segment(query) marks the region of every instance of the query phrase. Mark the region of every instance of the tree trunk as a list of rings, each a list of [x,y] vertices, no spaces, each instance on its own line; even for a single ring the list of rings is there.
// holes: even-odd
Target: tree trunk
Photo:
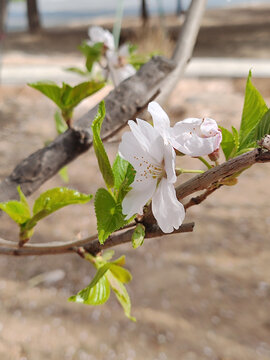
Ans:
[[[141,3],[141,17],[143,21],[144,26],[147,22],[149,18],[148,8],[147,7],[146,0],[142,0]]]
[[[2,37],[5,31],[5,25],[7,10],[7,0],[0,0],[0,42]]]
[[[27,10],[28,24],[30,32],[35,32],[39,30],[40,28],[40,21],[38,9],[37,0],[27,0]]]

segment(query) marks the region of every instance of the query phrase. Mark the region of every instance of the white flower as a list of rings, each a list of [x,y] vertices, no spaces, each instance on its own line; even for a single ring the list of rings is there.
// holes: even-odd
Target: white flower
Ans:
[[[210,154],[219,148],[222,138],[222,134],[217,125],[215,120],[208,118],[199,119],[195,118],[189,118],[176,123],[173,128],[171,128],[169,119],[167,115],[157,102],[151,102],[148,107],[148,110],[151,114],[153,119],[154,127],[160,133],[164,140],[170,143],[174,148],[187,155],[193,156],[193,157],[206,155]]]
[[[152,210],[159,226],[164,233],[168,233],[176,229],[181,225],[185,216],[185,211],[183,205],[177,200],[175,190],[173,184],[176,180],[175,169],[175,153],[171,145],[165,143],[162,137],[155,128],[143,120],[137,119],[137,123],[130,120],[128,123],[132,132],[124,133],[119,148],[119,152],[121,156],[132,164],[136,171],[136,175],[134,181],[131,185],[132,188],[123,201],[122,205],[124,214],[129,218],[135,214],[143,214],[143,207],[152,197]]]
[[[92,45],[96,43],[104,43],[105,47],[110,50],[115,50],[114,40],[113,36],[111,32],[98,26],[93,26],[88,29],[88,35],[90,39],[89,45]]]
[[[107,63],[108,69],[103,69],[103,74],[106,78],[108,74],[107,72],[109,69],[109,75],[114,85],[114,86],[118,86],[122,81],[136,73],[135,68],[127,62],[128,56],[129,56],[128,45],[122,45],[117,51],[115,48],[113,35],[109,31],[97,26],[93,26],[88,29],[88,34],[91,40],[90,39],[89,46],[99,42],[103,43],[105,47],[105,55]]]

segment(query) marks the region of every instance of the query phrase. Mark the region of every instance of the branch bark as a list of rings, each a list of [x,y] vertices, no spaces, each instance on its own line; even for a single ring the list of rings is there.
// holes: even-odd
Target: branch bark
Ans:
[[[75,123],[74,128],[68,130],[63,134],[57,137],[52,143],[32,154],[21,162],[6,179],[1,182],[0,187],[0,202],[6,201],[12,199],[18,199],[17,186],[20,185],[25,195],[30,195],[46,181],[54,175],[64,166],[89,149],[92,144],[92,139],[91,124],[97,112],[98,106],[96,106]],[[123,82],[116,88],[105,98],[106,110],[107,113],[103,123],[101,135],[103,139],[109,138],[125,125],[128,120],[134,118],[147,104],[160,87],[162,82],[175,67],[173,62],[161,57],[155,57],[146,64],[132,77]]]
[[[176,194],[179,201],[194,193],[195,192],[207,189],[206,193],[201,195],[202,200],[212,193],[211,188],[213,186],[219,186],[218,182],[249,167],[257,163],[261,163],[270,162],[270,151],[266,151],[258,148],[246,153],[236,157],[230,160],[203,173],[192,178],[176,188]],[[151,204],[146,211],[142,221],[147,227],[148,223],[150,225],[155,223],[155,219],[152,212]],[[187,208],[191,206],[191,205],[187,203]]]
[[[125,243],[130,242],[134,228],[115,233],[106,240],[105,244],[101,245],[98,240],[96,235],[90,237],[85,239],[64,243],[56,242],[58,243],[35,244],[25,244],[24,247],[18,247],[18,244],[14,242],[6,240],[0,238],[0,254],[4,255],[21,256],[46,255],[52,255],[68,253],[76,251],[78,247],[82,247],[89,252],[94,255],[105,249],[110,248]],[[153,226],[150,231],[146,231],[145,238],[155,238],[165,235],[158,226]],[[194,223],[188,223],[182,225],[179,229],[174,231],[172,234],[188,232],[192,232],[194,227]]]

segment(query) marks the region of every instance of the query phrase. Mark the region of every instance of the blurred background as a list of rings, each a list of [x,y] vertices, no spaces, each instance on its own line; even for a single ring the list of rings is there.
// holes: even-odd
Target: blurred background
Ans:
[[[143,246],[135,250],[128,244],[115,248],[116,255],[127,254],[127,268],[133,273],[133,280],[128,286],[132,304],[132,313],[138,320],[134,323],[125,318],[122,310],[112,295],[108,303],[100,307],[91,307],[66,302],[67,298],[89,284],[94,273],[90,265],[75,255],[16,258],[0,256],[0,359],[7,360],[184,360],[270,360],[270,243],[269,164],[255,165],[241,176],[237,186],[222,188],[198,207],[191,207],[186,220],[196,222],[194,233],[175,235],[161,239],[146,240]],[[83,79],[78,75],[66,72],[64,68],[83,65],[83,57],[77,49],[81,42],[88,38],[87,31],[90,25],[100,25],[112,30],[119,1],[113,0],[88,1],[84,0],[28,0],[28,11],[26,1],[8,1],[4,17],[4,1],[0,0],[1,9],[0,78],[0,176],[2,180],[10,174],[16,164],[57,136],[53,119],[55,108],[53,103],[25,83],[44,79],[75,84]],[[210,0],[204,17],[191,62],[164,107],[173,123],[188,117],[212,117],[222,126],[239,128],[243,104],[246,77],[250,68],[253,72],[253,81],[269,105],[270,101],[270,1]],[[120,41],[135,43],[142,54],[156,51],[170,58],[190,1],[164,0],[146,0],[144,8],[139,0],[123,1],[124,14]],[[93,207],[83,205],[69,207],[41,222],[32,241],[68,241],[76,237],[96,233]],[[93,194],[102,183],[92,149],[68,166],[70,180],[68,186]],[[82,102],[74,112],[77,119],[106,95],[113,88],[109,85],[98,93]],[[17,230],[6,215],[0,217],[0,237],[17,240]],[[29,199],[31,204],[42,190],[66,184],[56,175]],[[119,133],[106,147],[111,158],[115,156],[121,136]],[[183,158],[181,167],[203,168],[198,160]]]

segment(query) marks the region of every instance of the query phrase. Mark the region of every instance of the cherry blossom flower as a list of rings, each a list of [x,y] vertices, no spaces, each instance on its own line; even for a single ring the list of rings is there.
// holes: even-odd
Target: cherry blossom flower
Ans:
[[[197,118],[188,118],[175,124],[173,128],[170,127],[170,121],[166,113],[157,102],[151,102],[148,107],[148,110],[151,114],[153,119],[154,127],[166,141],[172,145],[176,149],[184,154],[189,155],[194,157],[199,156],[207,155],[212,153],[219,148],[222,138],[222,134],[217,125],[215,120],[208,118],[199,119]]]
[[[157,130],[148,123],[138,118],[137,123],[130,120],[128,123],[132,132],[124,132],[119,148],[119,152],[121,156],[132,164],[136,171],[136,175],[134,181],[131,185],[132,189],[127,194],[122,203],[123,213],[128,218],[138,213],[143,215],[143,207],[152,197],[152,210],[159,226],[164,233],[169,233],[178,228],[182,223],[185,216],[185,211],[183,206],[177,199],[174,184],[176,180],[175,169],[175,152],[171,145],[165,142]]]
[[[115,51],[114,39],[113,36],[111,32],[98,26],[93,26],[88,29],[88,35],[90,39],[89,44],[89,45],[93,45],[96,43],[104,43],[104,45],[106,48],[107,49]]]
[[[95,43],[102,42],[104,45],[104,54],[106,58],[107,62],[107,66],[109,71],[109,75],[112,81],[115,86],[119,85],[122,81],[136,73],[135,68],[127,62],[129,56],[128,45],[121,45],[117,51],[115,48],[113,35],[109,31],[97,26],[93,26],[88,29],[88,34],[90,38],[89,46]],[[107,72],[104,68],[103,75],[107,78]]]

